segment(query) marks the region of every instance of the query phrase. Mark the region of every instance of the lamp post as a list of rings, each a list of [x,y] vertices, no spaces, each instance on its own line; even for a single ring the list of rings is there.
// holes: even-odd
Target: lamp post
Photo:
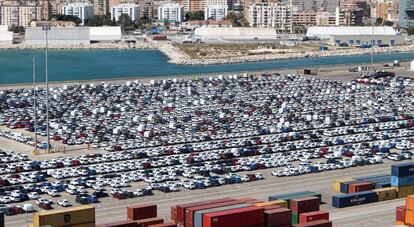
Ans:
[[[35,64],[35,59],[33,58],[33,95],[33,112],[34,124],[35,142],[35,154],[38,154],[38,146],[37,129],[37,102],[36,85],[36,81]]]
[[[42,30],[45,31],[46,39],[45,38],[46,43],[45,52],[45,73],[46,93],[46,120],[47,124],[46,128],[47,134],[47,150],[49,154],[50,152],[50,131],[49,112],[50,107],[49,102],[49,91],[48,72],[48,33],[51,29],[52,28],[48,25],[44,25],[43,27],[42,25]]]
[[[371,2],[370,5],[370,10],[371,16],[370,14],[371,20],[371,60],[371,71],[374,71],[374,61],[373,57],[374,53],[374,42],[375,44],[374,37],[374,20],[373,11],[376,5],[374,2]]]

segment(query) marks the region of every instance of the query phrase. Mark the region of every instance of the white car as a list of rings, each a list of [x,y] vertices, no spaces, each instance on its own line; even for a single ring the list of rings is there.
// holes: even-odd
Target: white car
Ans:
[[[49,196],[55,197],[59,196],[59,192],[58,191],[54,189],[55,190],[49,190],[48,193]]]
[[[34,200],[38,199],[39,198],[39,194],[36,192],[32,192],[28,193],[28,195],[29,199]]]
[[[70,202],[66,199],[62,199],[58,201],[57,204],[63,207],[67,207],[71,206]]]

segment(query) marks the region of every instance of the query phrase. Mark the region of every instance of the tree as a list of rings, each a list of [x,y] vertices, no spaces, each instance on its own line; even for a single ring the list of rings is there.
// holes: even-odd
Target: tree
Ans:
[[[71,15],[55,14],[56,15],[51,15],[51,18],[54,19],[61,21],[73,21],[77,26],[82,23],[82,21],[79,17]]]
[[[375,24],[378,25],[383,25],[384,21],[384,19],[382,18],[377,18]]]
[[[114,24],[112,20],[110,15],[96,15],[91,18],[87,20],[85,24],[88,26],[109,26],[116,25],[116,23]]]
[[[409,27],[407,30],[407,34],[410,35],[414,35],[414,27]]]
[[[128,14],[121,14],[117,22],[118,25],[121,26],[121,29],[124,33],[134,29],[134,24],[132,20]]]
[[[194,12],[188,12],[185,17],[186,17],[187,20],[204,20],[204,11],[196,11]]]
[[[13,25],[10,27],[10,31],[14,32],[12,33],[17,33],[21,34],[25,32],[25,28],[23,26],[19,26]]]

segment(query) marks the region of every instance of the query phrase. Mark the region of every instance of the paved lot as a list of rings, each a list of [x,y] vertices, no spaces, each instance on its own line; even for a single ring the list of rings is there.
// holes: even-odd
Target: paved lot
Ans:
[[[379,174],[383,173],[389,173],[392,162],[388,162],[379,165],[360,167],[354,168],[286,178],[281,178],[270,176],[272,169],[256,171],[263,173],[267,180],[234,185],[228,185],[200,190],[189,191],[185,190],[175,193],[161,193],[157,191],[155,195],[146,197],[123,200],[119,200],[112,198],[101,199],[101,203],[96,204],[97,210],[97,222],[102,223],[112,221],[126,219],[126,205],[147,202],[153,202],[158,204],[158,212],[159,216],[168,219],[170,215],[170,207],[176,204],[206,199],[225,197],[251,197],[264,200],[270,195],[297,191],[308,190],[322,193],[325,204],[321,209],[328,210],[331,214],[331,218],[334,222],[334,226],[342,227],[350,226],[357,227],[372,226],[381,227],[392,226],[395,218],[395,207],[404,203],[402,199],[385,202],[342,209],[331,208],[332,185],[333,181],[344,177],[352,177]],[[32,156],[31,152],[33,148],[4,138],[0,138],[0,148],[25,153],[29,153],[31,159],[42,159],[55,158],[61,156],[73,156],[90,152],[98,153],[103,151],[87,151],[85,145],[81,146],[69,147],[66,153],[58,153],[47,155],[42,155]],[[324,72],[317,76],[318,77],[340,80],[347,82],[353,79],[358,78],[359,74],[342,71],[336,72]],[[6,217],[7,226],[25,226],[31,222],[32,218],[32,214],[23,214],[25,215],[11,216]],[[414,76],[403,67],[397,70],[400,74],[408,76]],[[62,193],[64,198],[68,199],[74,204],[74,196],[69,196],[65,193]],[[60,197],[52,199],[56,202]],[[27,132],[23,131],[26,136],[30,134]],[[54,208],[60,208],[55,203]],[[139,183],[133,186],[138,186]]]

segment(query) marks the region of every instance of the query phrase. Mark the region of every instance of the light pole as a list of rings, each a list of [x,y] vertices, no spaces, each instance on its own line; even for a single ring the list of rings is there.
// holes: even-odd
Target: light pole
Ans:
[[[38,154],[38,146],[37,129],[37,102],[36,85],[36,81],[35,64],[35,60],[33,57],[33,112],[34,124],[35,142],[35,154]]]
[[[45,39],[46,43],[45,52],[45,73],[46,93],[46,120],[47,124],[46,128],[47,134],[47,152],[50,153],[50,133],[49,110],[50,107],[49,102],[49,92],[48,73],[48,31],[52,30],[50,29],[52,28],[48,25],[44,25],[43,27],[42,25],[42,30],[45,31],[46,38]]]
[[[371,14],[370,16],[371,18],[371,71],[374,71],[374,61],[373,57],[374,53],[374,35],[374,20],[373,11],[376,3],[372,2],[370,4]]]

